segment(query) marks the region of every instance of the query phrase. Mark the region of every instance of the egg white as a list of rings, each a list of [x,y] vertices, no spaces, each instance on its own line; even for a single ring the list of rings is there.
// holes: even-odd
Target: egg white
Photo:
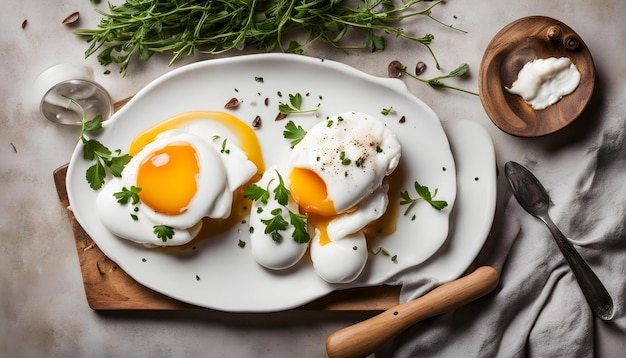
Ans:
[[[339,240],[329,242],[320,246],[319,231],[316,229],[316,234],[310,245],[310,253],[314,268],[317,274],[324,280],[330,283],[348,283],[354,281],[362,272],[367,262],[368,256],[368,250],[365,236],[362,231],[348,235]]]
[[[387,128],[383,122],[373,116],[356,112],[346,112],[330,118],[319,123],[310,129],[304,137],[293,149],[289,162],[290,168],[304,168],[313,171],[325,182],[329,198],[333,201],[336,213],[341,213],[351,209],[362,200],[380,187],[385,176],[394,171],[399,162],[401,154],[401,145],[393,132]],[[350,159],[351,165],[344,164],[339,154],[343,152],[345,158]],[[359,165],[355,165],[359,157],[362,161]]]
[[[155,140],[144,147],[125,167],[120,178],[114,178],[104,185],[96,200],[97,213],[105,226],[116,235],[132,241],[150,246],[174,246],[188,243],[197,235],[202,225],[201,221],[203,217],[222,219],[230,215],[233,198],[233,191],[251,178],[257,171],[256,166],[248,160],[246,154],[232,142],[227,142],[228,153],[220,153],[223,140],[228,138],[213,140],[214,136],[205,134],[201,136],[179,129],[160,133]],[[196,178],[197,190],[185,211],[178,215],[166,215],[155,211],[140,201],[137,205],[119,204],[113,195],[124,187],[136,186],[139,166],[152,152],[157,151],[168,145],[178,143],[187,143],[195,149],[200,171]],[[171,239],[164,241],[158,238],[153,232],[154,225],[166,225],[174,229],[174,234]],[[137,221],[130,215],[136,215]]]
[[[279,242],[274,241],[270,234],[265,234],[264,230],[266,226],[260,221],[271,219],[272,216],[271,211],[277,208],[283,209],[281,215],[288,223],[290,219],[287,210],[275,200],[273,192],[266,205],[259,200],[254,201],[252,205],[249,221],[250,225],[253,229],[250,235],[252,257],[258,264],[269,269],[276,270],[282,270],[291,267],[301,260],[305,253],[308,247],[308,243],[299,243],[293,240],[292,236],[294,229],[292,225],[288,226],[287,230],[281,232],[283,239]],[[274,167],[267,170],[263,175],[262,179],[256,184],[262,188],[268,188],[268,182],[270,193],[279,183],[278,173]],[[298,214],[298,206],[290,196],[287,208],[293,212]],[[281,175],[287,187],[288,187],[288,181],[285,177]]]

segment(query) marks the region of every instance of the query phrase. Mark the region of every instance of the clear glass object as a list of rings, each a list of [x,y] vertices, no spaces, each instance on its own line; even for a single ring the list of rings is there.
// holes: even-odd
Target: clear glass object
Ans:
[[[36,97],[39,101],[39,110],[50,121],[62,124],[80,124],[84,114],[86,119],[90,120],[98,115],[102,115],[103,120],[107,120],[113,113],[113,103],[107,91],[101,86],[93,81],[93,72],[89,68],[78,65],[61,64],[52,67],[43,72],[36,80],[35,85]]]

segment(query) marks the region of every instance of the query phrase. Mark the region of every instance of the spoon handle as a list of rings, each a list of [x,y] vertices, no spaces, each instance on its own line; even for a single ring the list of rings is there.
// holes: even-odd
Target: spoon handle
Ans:
[[[326,345],[327,354],[331,358],[339,358],[364,357],[372,353],[395,336],[410,326],[424,319],[450,311],[487,294],[497,286],[499,280],[499,276],[496,270],[489,266],[481,266],[469,275],[441,285],[420,298],[395,306],[369,319],[338,331],[327,338]]]
[[[586,299],[592,310],[597,316],[603,320],[610,320],[613,316],[613,303],[611,297],[604,286],[596,275],[576,250],[570,242],[552,221],[548,216],[544,221],[555,239],[557,244],[570,266],[577,280]]]

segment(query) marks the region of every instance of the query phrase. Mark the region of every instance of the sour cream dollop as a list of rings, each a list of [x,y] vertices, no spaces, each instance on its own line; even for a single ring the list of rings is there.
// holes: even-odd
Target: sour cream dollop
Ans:
[[[512,87],[507,89],[510,93],[519,95],[536,110],[544,109],[557,102],[563,97],[573,92],[579,86],[581,75],[569,58],[565,57],[557,58],[551,57],[544,59],[537,59],[524,65]]]

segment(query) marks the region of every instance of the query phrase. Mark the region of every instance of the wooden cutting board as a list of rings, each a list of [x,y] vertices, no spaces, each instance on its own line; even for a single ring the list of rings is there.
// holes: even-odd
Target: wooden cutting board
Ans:
[[[156,292],[138,283],[126,273],[103,253],[75,219],[70,206],[66,188],[66,182],[67,164],[54,171],[53,175],[58,195],[62,205],[67,209],[71,224],[81,270],[87,301],[91,308],[98,311],[117,310],[176,310],[205,309],[181,302]],[[298,308],[302,310],[323,310],[348,311],[361,310],[382,311],[398,304],[400,287],[394,286],[376,286],[378,287],[356,288],[337,291]],[[126,103],[128,99],[116,103],[115,108],[117,110]]]

